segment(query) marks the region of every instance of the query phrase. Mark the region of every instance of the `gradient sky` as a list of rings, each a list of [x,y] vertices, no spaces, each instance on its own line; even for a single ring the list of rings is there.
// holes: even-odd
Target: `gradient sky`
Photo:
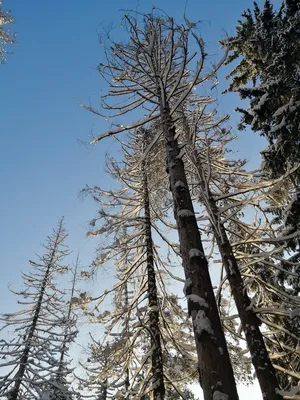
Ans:
[[[87,265],[93,258],[93,253],[96,243],[85,238],[89,220],[94,216],[95,210],[93,203],[80,197],[79,192],[87,184],[111,185],[103,171],[104,154],[108,151],[113,151],[113,141],[106,141],[92,148],[83,144],[88,142],[92,131],[97,135],[106,128],[102,120],[79,107],[81,102],[97,105],[103,83],[95,68],[102,58],[102,49],[98,41],[98,32],[102,24],[114,23],[118,36],[122,8],[135,9],[139,3],[139,11],[150,11],[153,4],[161,8],[178,20],[182,18],[186,2],[182,0],[112,0],[108,1],[94,0],[81,1],[75,0],[54,0],[50,1],[32,0],[24,1],[4,0],[4,9],[10,9],[16,20],[13,28],[17,33],[18,45],[13,48],[14,54],[7,57],[7,63],[0,66],[0,182],[1,186],[0,209],[0,241],[1,245],[0,260],[1,275],[0,286],[0,312],[15,311],[15,301],[6,288],[10,282],[16,290],[20,281],[20,269],[26,270],[28,261],[40,250],[40,244],[64,214],[70,235],[68,242],[75,255],[79,250],[82,264]],[[224,30],[230,35],[234,32],[235,23],[245,9],[253,6],[250,0],[188,0],[186,14],[190,20],[201,20],[203,37],[212,56],[218,58],[218,39],[224,36]],[[263,142],[256,134],[238,133],[239,137],[234,146],[241,156],[250,159],[254,165],[259,162],[259,150]],[[231,123],[235,131],[238,117],[233,111],[237,101],[235,95],[220,96],[220,113],[226,112],[232,115]],[[241,399],[259,398],[256,393],[248,389]],[[111,281],[108,273],[98,284],[103,288]],[[225,86],[221,79],[220,93]],[[220,76],[224,76],[225,69]]]

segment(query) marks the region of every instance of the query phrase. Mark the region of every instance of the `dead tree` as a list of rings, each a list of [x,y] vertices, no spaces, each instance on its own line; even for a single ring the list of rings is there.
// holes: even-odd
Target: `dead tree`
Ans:
[[[236,207],[236,202],[227,201],[227,206],[219,207],[216,198],[211,189],[212,182],[212,178],[219,179],[215,175],[221,176],[224,171],[230,169],[224,160],[223,166],[214,171],[214,159],[213,149],[208,145],[206,149],[201,149],[197,144],[197,138],[198,130],[202,123],[201,119],[206,120],[204,124],[208,132],[216,130],[221,144],[218,146],[222,147],[222,137],[224,145],[227,139],[224,130],[219,133],[220,129],[220,121],[215,120],[213,114],[205,114],[205,107],[201,102],[201,98],[194,96],[190,104],[187,103],[185,108],[180,111],[180,127],[183,131],[182,140],[185,141],[185,152],[187,160],[194,167],[196,174],[196,179],[198,183],[200,202],[204,204],[219,251],[230,287],[241,322],[256,373],[264,398],[269,400],[282,399],[282,396],[277,393],[279,386],[276,376],[275,370],[271,362],[260,328],[261,322],[251,308],[251,301],[244,287],[244,283],[235,254],[229,239],[225,226],[226,218],[223,217],[222,212],[225,208],[228,214],[232,208]],[[231,168],[232,176],[238,173],[237,166]],[[248,184],[248,190],[251,191],[251,184]]]
[[[0,377],[0,396],[6,396],[11,400],[18,400],[30,395],[32,399],[39,399],[41,395],[41,388],[48,384],[50,375],[54,373],[57,366],[57,358],[63,339],[63,333],[69,321],[65,318],[64,309],[65,300],[61,291],[55,287],[55,275],[66,272],[67,268],[62,264],[63,260],[69,252],[64,243],[66,235],[62,219],[56,231],[48,238],[44,246],[46,250],[44,255],[39,257],[38,262],[30,261],[32,271],[22,274],[25,288],[22,292],[14,293],[25,299],[17,303],[27,306],[23,310],[10,314],[6,314],[1,318],[5,325],[2,329],[13,328],[16,336],[9,342],[2,340],[1,344],[0,355],[8,360],[0,364],[0,368],[9,368],[9,372]]]
[[[92,222],[93,230],[90,235],[99,237],[100,241],[106,243],[99,246],[99,255],[94,262],[92,271],[96,271],[108,261],[113,261],[117,272],[117,282],[114,288],[101,296],[94,302],[101,302],[110,292],[114,292],[114,310],[96,318],[96,322],[104,322],[107,334],[112,333],[112,329],[121,326],[118,338],[119,347],[113,346],[119,353],[111,357],[107,366],[114,370],[116,364],[122,367],[124,375],[130,369],[130,385],[125,391],[130,395],[152,395],[156,399],[163,399],[165,394],[175,393],[179,394],[185,390],[188,383],[195,381],[196,371],[195,350],[191,336],[187,331],[186,314],[177,302],[176,296],[169,294],[165,282],[165,276],[169,273],[168,268],[171,261],[164,254],[160,254],[159,248],[153,238],[153,232],[166,242],[168,253],[173,245],[167,239],[156,222],[161,221],[162,189],[160,184],[164,161],[160,158],[161,168],[152,169],[152,161],[161,150],[152,150],[147,157],[143,157],[146,146],[152,135],[148,130],[141,129],[130,136],[129,142],[122,143],[123,159],[120,163],[110,157],[106,167],[107,171],[122,187],[117,190],[104,190],[98,187],[85,189],[101,207],[97,217]],[[141,352],[146,355],[140,359],[135,355]],[[136,382],[141,375],[145,376],[140,382]],[[170,278],[175,279],[174,273],[170,273]],[[176,245],[173,250],[177,255]],[[104,237],[109,238],[108,242]]]
[[[120,125],[95,138],[91,143],[96,143],[107,137],[145,125],[155,120],[159,120],[161,129],[157,137],[163,135],[165,142],[166,161],[179,237],[181,254],[186,280],[186,291],[188,302],[189,313],[192,318],[198,358],[199,380],[204,392],[205,400],[211,400],[222,394],[232,400],[238,399],[237,391],[223,331],[221,325],[213,289],[195,215],[178,141],[178,133],[175,128],[175,112],[196,85],[201,84],[214,74],[222,62],[206,75],[201,75],[205,57],[203,41],[195,32],[196,25],[185,19],[185,25],[176,25],[171,17],[152,14],[133,17],[127,14],[124,18],[129,34],[128,44],[111,42],[105,48],[106,62],[100,64],[99,69],[102,76],[109,84],[111,88],[107,95],[102,97],[103,108],[112,112],[114,117],[119,117],[138,109],[143,110],[146,114],[142,119],[130,125]],[[107,97],[125,97],[125,103],[107,104]],[[197,51],[190,53],[190,42],[197,46]],[[99,112],[90,107],[85,108],[99,115],[104,116],[103,112]]]

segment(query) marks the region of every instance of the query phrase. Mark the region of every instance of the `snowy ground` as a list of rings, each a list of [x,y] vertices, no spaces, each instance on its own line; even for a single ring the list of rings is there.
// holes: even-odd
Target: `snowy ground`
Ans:
[[[241,400],[254,400],[252,399],[259,400],[263,400],[259,386],[257,381],[255,381],[254,385],[248,386],[239,386],[238,388],[238,392]],[[195,393],[199,398],[200,400],[204,399],[200,388],[196,385],[192,385],[192,388]]]

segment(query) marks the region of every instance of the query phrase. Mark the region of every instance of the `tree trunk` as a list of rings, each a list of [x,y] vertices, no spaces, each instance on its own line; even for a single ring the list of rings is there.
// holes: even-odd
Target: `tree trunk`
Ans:
[[[181,254],[186,281],[185,289],[188,301],[189,313],[192,319],[198,359],[199,380],[203,390],[205,400],[213,400],[215,391],[226,394],[229,400],[237,400],[238,396],[232,368],[215,298],[206,260],[189,190],[183,162],[180,156],[178,142],[175,138],[176,131],[170,115],[169,107],[167,106],[160,111],[165,141],[167,165],[174,205],[174,212],[178,229]]]
[[[124,398],[124,400],[128,400],[129,398],[130,379],[130,375],[129,368],[126,368],[125,373],[125,379],[124,384],[125,388],[126,398]],[[129,302],[128,284],[126,280],[124,287],[124,305],[126,309],[127,309]],[[126,326],[125,331],[126,329],[126,336],[128,333],[128,324],[126,321]]]
[[[40,294],[38,299],[36,308],[32,322],[26,341],[26,343],[23,354],[20,360],[20,365],[15,379],[15,383],[13,388],[9,395],[8,400],[18,400],[19,396],[20,387],[26,370],[29,354],[31,347],[32,341],[38,320],[41,311],[41,307],[48,279],[54,259],[57,246],[58,240],[60,236],[62,228],[62,220],[57,231],[56,238],[51,255],[44,277],[40,291]]]
[[[56,383],[63,385],[67,384],[64,374],[64,362],[66,354],[69,348],[68,337],[67,332],[64,336],[64,340],[63,342],[59,360],[58,367],[56,374]],[[72,300],[74,296],[75,290],[76,281],[78,264],[78,258],[77,256],[74,272],[70,297],[68,309],[66,318],[69,322],[72,312]],[[67,394],[63,394],[61,388],[62,387],[58,388],[53,385],[54,399],[58,398],[61,400],[68,400]],[[62,397],[57,397],[60,395]]]
[[[218,207],[208,186],[201,179],[203,172],[202,164],[199,159],[197,151],[193,148],[188,134],[184,135],[188,141],[194,165],[195,165],[199,176],[199,184],[201,192],[206,198],[203,202],[207,210],[210,219],[212,223],[212,228],[222,259],[241,322],[248,346],[252,359],[252,363],[255,369],[257,378],[258,379],[264,400],[281,400],[282,396],[276,393],[276,390],[279,386],[274,368],[269,357],[260,328],[260,321],[249,307],[251,302],[245,289],[242,277],[239,270],[237,261],[233,253],[233,250],[228,238],[226,230],[221,221],[220,215]]]
[[[220,229],[223,235],[215,238],[217,242],[230,286],[236,305],[252,360],[263,396],[264,400],[280,400],[284,398],[276,392],[279,387],[275,371],[266,348],[263,336],[260,330],[260,321],[249,307],[251,302],[244,285],[233,250],[227,236],[224,226],[220,224]]]
[[[145,229],[147,253],[147,264],[148,286],[149,325],[149,328],[151,336],[151,355],[152,385],[152,390],[153,400],[163,400],[165,393],[162,355],[161,340],[159,324],[159,307],[157,295],[156,279],[154,265],[153,243],[152,239],[150,206],[148,186],[148,180],[146,171],[145,160],[143,160],[141,167],[143,178],[144,211],[145,215]]]

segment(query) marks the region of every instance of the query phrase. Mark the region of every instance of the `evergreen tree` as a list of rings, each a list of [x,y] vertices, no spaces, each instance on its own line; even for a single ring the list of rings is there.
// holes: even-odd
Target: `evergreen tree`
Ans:
[[[199,232],[179,146],[177,133],[174,123],[174,113],[196,85],[203,82],[214,74],[219,65],[206,75],[201,76],[205,56],[202,39],[196,35],[194,29],[196,25],[187,20],[185,25],[176,25],[173,19],[153,13],[148,15],[141,15],[141,21],[129,15],[124,16],[129,34],[128,44],[111,42],[106,50],[107,62],[99,65],[99,71],[106,81],[110,82],[110,91],[108,96],[124,96],[135,99],[121,104],[108,104],[105,97],[103,107],[114,112],[116,117],[139,108],[144,108],[148,114],[137,122],[127,126],[120,125],[116,129],[110,130],[94,139],[93,144],[105,138],[135,128],[143,126],[155,120],[160,122],[160,135],[164,136],[167,168],[173,201],[174,212],[177,224],[180,244],[180,250],[186,279],[190,286],[190,291],[188,295],[189,311],[192,318],[198,358],[198,365],[200,382],[207,400],[213,399],[214,394],[223,393],[233,400],[238,398],[232,369],[214,295],[204,251]],[[195,60],[197,53],[190,53],[190,43],[194,39],[198,50],[198,61]],[[192,59],[196,66],[193,75],[189,66]],[[89,107],[85,107],[96,114],[102,114]],[[220,347],[224,351],[220,355]]]
[[[300,221],[299,208],[300,203],[299,186],[300,169],[298,168],[300,152],[299,139],[300,109],[299,72],[298,74],[300,60],[299,55],[300,43],[298,34],[300,26],[300,3],[294,0],[284,1],[279,11],[275,12],[270,2],[266,0],[262,11],[256,4],[253,13],[249,10],[243,14],[243,20],[239,22],[235,36],[228,39],[231,52],[228,63],[236,60],[240,60],[229,76],[232,80],[229,90],[238,92],[242,99],[250,99],[250,109],[237,108],[243,114],[240,127],[243,128],[249,125],[253,131],[257,131],[267,139],[269,145],[262,151],[263,161],[262,169],[266,177],[278,178],[287,174],[286,193],[280,207],[273,207],[269,210],[277,216],[275,222],[283,225],[282,229],[291,233],[298,230]],[[287,243],[290,248],[298,251],[299,240],[297,237]]]
[[[44,245],[45,254],[39,257],[38,262],[30,261],[32,269],[29,273],[22,273],[25,289],[15,294],[24,300],[17,301],[25,308],[15,313],[4,314],[2,318],[4,325],[2,329],[8,330],[14,336],[10,341],[2,339],[0,354],[5,361],[0,366],[4,373],[0,380],[0,396],[4,396],[10,400],[29,399],[40,399],[46,386],[48,385],[49,379],[56,372],[61,346],[65,340],[64,331],[70,327],[70,322],[64,313],[65,307],[65,300],[64,295],[56,286],[55,280],[57,276],[67,271],[67,267],[61,263],[69,252],[64,243],[66,235],[62,219],[56,231],[48,237]]]
[[[282,303],[282,295],[286,299],[284,305],[288,306],[287,296],[299,294],[299,274],[297,261],[299,257],[299,223],[300,219],[299,208],[299,123],[299,44],[300,5],[298,1],[288,0],[283,2],[279,11],[275,12],[270,2],[266,0],[262,9],[255,4],[253,13],[249,10],[245,13],[236,30],[236,35],[228,40],[231,52],[228,62],[237,61],[237,65],[229,76],[232,80],[229,90],[238,92],[242,99],[249,99],[251,105],[248,110],[237,108],[242,114],[241,129],[249,125],[253,131],[257,131],[267,139],[269,146],[262,152],[263,160],[262,170],[265,176],[280,179],[280,183],[267,198],[268,207],[263,206],[264,212],[268,214],[271,224],[267,231],[276,232],[278,237],[287,239],[278,241],[278,247],[282,251],[276,258],[257,264],[255,270],[263,283],[260,289],[265,295],[261,297],[266,305]],[[293,384],[293,377],[297,379],[294,368],[300,362],[297,350],[297,337],[299,337],[299,328],[297,320],[275,315],[264,319],[271,331],[277,326],[279,335],[269,336],[267,343],[273,357],[275,368],[283,373],[279,374],[281,386],[285,388]],[[265,288],[274,288],[275,293],[266,295]],[[289,347],[295,349],[292,356],[286,353]],[[275,275],[270,272],[278,270]]]

